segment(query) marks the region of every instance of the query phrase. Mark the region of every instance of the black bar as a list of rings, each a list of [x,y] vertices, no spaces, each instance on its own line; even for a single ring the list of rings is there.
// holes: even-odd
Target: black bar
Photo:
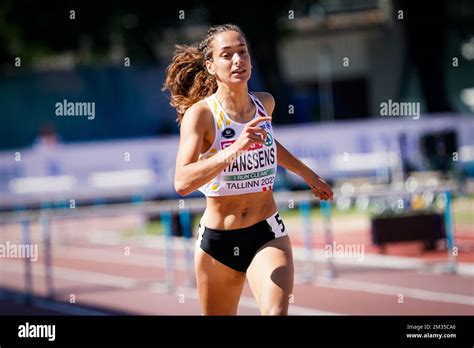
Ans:
[[[134,347],[146,344],[241,344],[283,344],[292,346],[300,344],[307,344],[311,346],[343,344],[378,344],[424,346],[472,347],[474,340],[472,330],[474,323],[472,316],[291,316],[287,317],[253,316],[221,317],[201,316],[0,316],[0,347],[5,348],[16,346],[65,346],[65,344],[99,345],[114,344],[125,344]],[[19,327],[26,324],[30,325],[55,325],[55,341],[48,341],[48,337],[19,337]],[[456,338],[407,338],[407,334],[456,334]]]

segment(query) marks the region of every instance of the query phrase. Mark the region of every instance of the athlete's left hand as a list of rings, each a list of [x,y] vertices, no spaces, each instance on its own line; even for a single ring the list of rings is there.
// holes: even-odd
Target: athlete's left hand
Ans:
[[[309,185],[312,191],[315,196],[322,200],[332,200],[333,198],[333,192],[331,188],[323,179],[313,172],[311,174],[304,178],[305,182]]]

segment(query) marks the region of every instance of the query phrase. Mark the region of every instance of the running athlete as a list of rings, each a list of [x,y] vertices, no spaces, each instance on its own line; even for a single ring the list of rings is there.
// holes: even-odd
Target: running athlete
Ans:
[[[180,142],[177,157],[174,183],[175,189],[180,195],[185,196],[198,189],[206,196],[207,206],[200,222],[195,253],[195,268],[202,315],[235,315],[246,278],[257,301],[261,315],[287,315],[290,297],[293,289],[294,271],[291,246],[287,231],[278,213],[272,190],[276,174],[277,164],[301,176],[310,187],[315,196],[323,200],[331,200],[334,194],[328,184],[306,165],[296,158],[275,139],[271,121],[275,103],[274,98],[269,93],[259,92],[249,93],[248,84],[251,74],[251,61],[245,37],[239,27],[231,24],[210,27],[207,36],[197,47],[177,46],[172,62],[167,69],[167,74],[163,89],[171,91],[171,104],[177,111],[180,128]]]

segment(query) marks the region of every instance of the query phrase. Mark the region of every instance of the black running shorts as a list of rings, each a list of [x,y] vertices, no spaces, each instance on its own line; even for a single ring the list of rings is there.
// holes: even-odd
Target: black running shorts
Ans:
[[[228,230],[218,230],[205,227],[201,221],[199,228],[197,243],[199,247],[218,261],[231,268],[241,272],[245,272],[251,263],[258,250],[265,244],[274,239],[288,235],[283,222],[280,218],[277,212],[270,217],[251,226],[243,228]]]

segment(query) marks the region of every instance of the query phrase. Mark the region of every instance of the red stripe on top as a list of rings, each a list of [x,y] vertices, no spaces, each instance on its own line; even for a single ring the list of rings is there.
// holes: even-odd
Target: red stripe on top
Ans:
[[[257,105],[260,106],[261,109],[264,109],[263,105],[261,103],[255,95],[253,95],[254,97],[254,99]]]

